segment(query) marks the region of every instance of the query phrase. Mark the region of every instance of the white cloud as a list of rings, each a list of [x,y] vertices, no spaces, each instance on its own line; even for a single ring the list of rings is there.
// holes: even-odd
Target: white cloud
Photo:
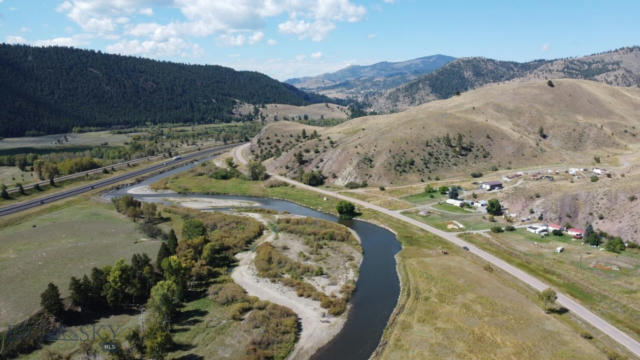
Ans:
[[[31,41],[21,36],[7,36],[4,42],[11,44],[27,44],[35,46],[60,46],[75,47],[89,44],[90,36],[86,35],[77,35],[69,37],[61,37]]]
[[[227,45],[232,46],[237,46],[252,45],[257,43],[261,41],[264,36],[263,32],[258,31],[249,36],[243,33],[237,34],[224,34],[219,37],[222,42]]]
[[[107,46],[107,52],[125,55],[138,55],[164,57],[175,55],[179,55],[183,57],[196,56],[201,55],[202,51],[200,47],[196,44],[193,44],[180,38],[171,38],[164,41],[157,41],[149,40],[145,41],[133,40],[126,40]]]
[[[37,40],[32,43],[32,45],[37,46],[64,46],[68,47],[77,46],[83,43],[76,38],[70,37],[59,37],[57,38],[48,39],[42,40]]]
[[[395,2],[395,0],[383,0],[384,3],[391,4]]]
[[[318,59],[322,57],[323,55],[323,53],[321,52],[316,52],[309,55],[314,59]]]
[[[10,35],[5,37],[5,43],[10,44],[25,44],[28,42],[27,41],[24,37],[20,36]]]
[[[547,42],[542,45],[540,50],[544,53],[549,51],[551,48],[551,47],[550,43]]]
[[[64,14],[79,26],[83,32],[114,42],[107,51],[141,55],[154,55],[150,49],[156,49],[167,56],[169,51],[175,51],[179,55],[193,51],[190,37],[200,38],[214,36],[222,43],[231,46],[241,46],[257,44],[263,41],[265,36],[264,31],[267,19],[281,19],[277,25],[281,33],[293,35],[300,39],[323,40],[341,22],[358,22],[366,15],[366,8],[353,2],[361,0],[165,0],[59,0],[57,11]],[[136,15],[153,16],[158,8],[162,7],[180,10],[182,17],[165,23],[155,22],[135,23]],[[273,46],[278,43],[270,38],[266,43]]]
[[[318,21],[312,22],[308,22],[304,20],[290,20],[284,23],[278,25],[278,27],[280,32],[287,34],[292,34],[297,35],[299,39],[311,38],[315,42],[321,41],[325,38],[327,34],[335,28],[334,24],[330,22]]]
[[[369,38],[367,39],[372,39],[376,38],[377,35],[374,33],[369,34],[367,37]]]

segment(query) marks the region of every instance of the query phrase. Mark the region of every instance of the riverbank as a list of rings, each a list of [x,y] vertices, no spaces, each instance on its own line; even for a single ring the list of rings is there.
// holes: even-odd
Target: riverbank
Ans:
[[[240,261],[232,272],[231,276],[235,283],[244,288],[249,295],[287,307],[296,313],[300,319],[301,329],[298,341],[288,359],[294,360],[310,358],[316,351],[327,343],[339,333],[346,321],[348,311],[337,317],[326,316],[326,310],[321,307],[319,302],[307,298],[299,297],[294,290],[281,284],[259,276],[254,263],[256,252],[248,251],[235,255]],[[264,242],[271,242],[276,236],[272,233]]]

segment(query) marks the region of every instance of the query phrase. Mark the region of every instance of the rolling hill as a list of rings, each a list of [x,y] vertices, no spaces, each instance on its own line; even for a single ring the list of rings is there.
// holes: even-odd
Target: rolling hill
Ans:
[[[433,55],[400,62],[382,62],[366,66],[353,65],[339,71],[312,77],[296,78],[287,80],[286,82],[304,90],[338,98],[349,98],[360,99],[367,95],[396,87],[436,70],[455,59],[445,55]]]
[[[190,123],[203,123],[226,122],[239,119],[233,110],[238,103],[261,104],[275,103],[301,106],[321,102],[331,102],[328,98],[315,94],[310,94],[256,72],[237,71],[219,66],[189,65],[157,61],[139,58],[104,54],[99,52],[59,47],[36,47],[0,44],[0,137],[67,132],[76,127],[96,127],[129,126],[151,123],[173,122]]]
[[[554,80],[553,88],[543,80],[494,84],[444,100],[434,101],[399,113],[358,118],[331,128],[317,128],[286,122],[271,123],[253,140],[252,153],[263,159],[272,159],[266,163],[271,171],[295,177],[302,171],[319,170],[327,177],[327,181],[342,185],[352,181],[381,185],[411,183],[435,178],[439,176],[468,175],[474,171],[488,172],[493,168],[503,169],[545,164],[590,164],[595,156],[615,156],[640,142],[640,89],[615,87],[593,81],[567,80]]]
[[[456,59],[439,69],[418,79],[382,93],[369,96],[363,100],[368,103],[371,110],[382,112],[398,111],[430,101],[449,98],[457,93],[480,87],[487,84],[508,81],[527,81],[535,79],[550,79],[565,78],[593,80],[616,86],[640,86],[640,47],[630,47],[583,57],[553,60],[539,60],[523,63],[503,61],[474,57]]]

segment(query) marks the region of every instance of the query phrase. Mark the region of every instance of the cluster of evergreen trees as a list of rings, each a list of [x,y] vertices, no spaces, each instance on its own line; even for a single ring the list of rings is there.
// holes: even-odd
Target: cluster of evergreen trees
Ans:
[[[240,72],[220,66],[187,65],[130,57],[104,54],[99,52],[59,47],[36,47],[0,44],[0,137],[18,136],[70,132],[73,128],[92,127],[106,128],[119,125],[134,126],[149,123],[204,123],[227,122],[238,118],[232,113],[237,101],[255,104],[277,103],[299,105],[330,101],[324,96],[306,93],[290,85],[282,83],[257,72]]]

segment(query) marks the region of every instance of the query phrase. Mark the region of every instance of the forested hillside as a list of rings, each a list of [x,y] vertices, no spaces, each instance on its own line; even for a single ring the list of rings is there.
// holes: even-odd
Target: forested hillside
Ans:
[[[232,112],[237,101],[254,104],[278,103],[282,104],[299,105],[329,101],[327,97],[307,93],[256,72],[245,72],[219,66],[178,64],[131,57],[104,54],[99,52],[59,47],[36,47],[0,44],[0,137],[67,132],[76,127],[109,127],[119,125],[129,126],[151,123],[177,122],[186,123],[203,123],[226,122],[239,118]]]

